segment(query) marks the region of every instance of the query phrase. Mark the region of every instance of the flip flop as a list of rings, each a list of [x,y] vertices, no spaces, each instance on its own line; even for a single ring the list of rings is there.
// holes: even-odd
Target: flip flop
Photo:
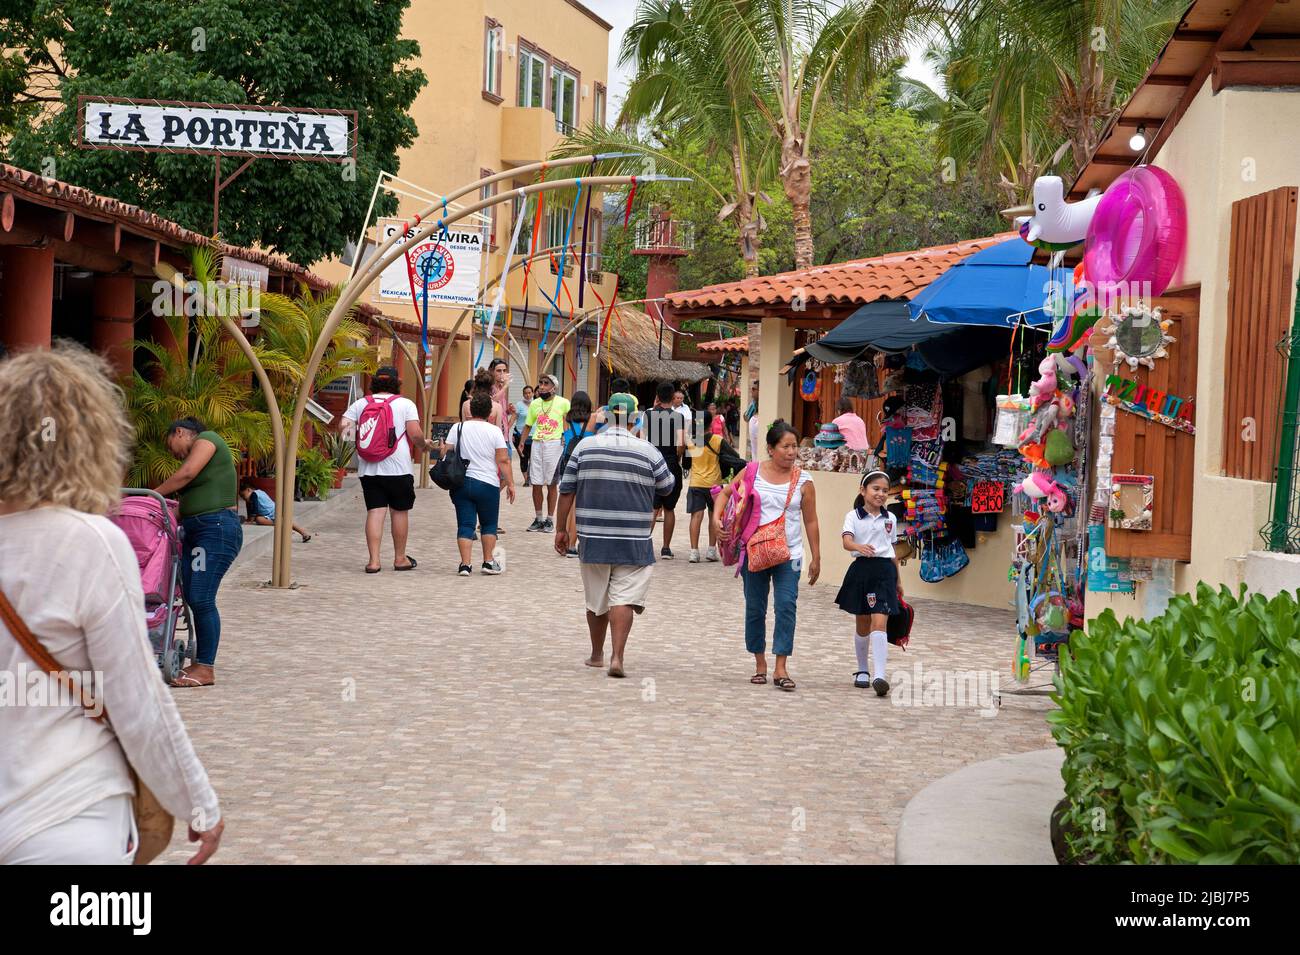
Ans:
[[[419,565],[414,557],[407,555],[409,562],[407,566],[398,566],[394,565],[394,571],[409,571],[414,569]]]
[[[313,535],[308,534],[302,538],[302,543],[306,543],[311,541]]]
[[[168,685],[178,688],[185,688],[208,687],[215,685],[215,680],[208,683],[202,683],[187,674],[181,674],[173,681]]]
[[[369,568],[368,566],[364,568],[366,574],[376,574],[381,573],[382,567]]]

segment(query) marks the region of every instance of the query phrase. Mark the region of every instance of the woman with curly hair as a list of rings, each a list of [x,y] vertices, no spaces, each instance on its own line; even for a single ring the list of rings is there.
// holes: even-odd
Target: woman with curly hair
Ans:
[[[92,674],[94,705],[112,721],[89,718],[94,712],[75,698],[61,699],[53,682],[43,705],[0,706],[0,863],[84,864],[131,863],[136,850],[132,770],[200,846],[191,863],[202,863],[217,850],[223,828],[217,799],[161,677],[146,630],[142,584],[135,554],[125,534],[104,515],[118,504],[133,435],[104,361],[76,345],[62,345],[9,357],[0,364],[0,448],[0,588],[6,613],[0,619],[0,678],[25,689],[39,666],[17,638],[16,620],[65,673]]]

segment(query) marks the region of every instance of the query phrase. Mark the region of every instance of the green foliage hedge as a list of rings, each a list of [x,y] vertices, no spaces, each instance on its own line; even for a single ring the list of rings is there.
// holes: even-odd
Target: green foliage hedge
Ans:
[[[1300,853],[1300,591],[1269,599],[1199,585],[1195,596],[1177,595],[1159,619],[1119,621],[1110,609],[1091,622],[1087,634],[1076,631],[1063,660],[1055,698],[1061,709],[1049,715],[1053,734],[1067,754],[1063,771],[1069,806],[1063,821],[1075,860],[1099,863],[1297,863]]]

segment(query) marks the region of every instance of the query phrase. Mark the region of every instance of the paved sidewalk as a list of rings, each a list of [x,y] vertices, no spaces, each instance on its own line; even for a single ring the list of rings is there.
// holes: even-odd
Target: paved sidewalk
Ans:
[[[971,762],[1052,746],[1043,716],[1050,704],[1040,699],[1010,699],[992,716],[915,692],[914,705],[902,706],[916,671],[990,671],[1005,680],[1014,645],[1011,613],[919,600],[912,649],[889,658],[895,693],[885,701],[853,687],[852,621],[831,603],[839,580],[801,587],[791,695],[748,683],[753,659],[744,652],[741,585],[722,564],[688,565],[685,514],[679,514],[675,561],[657,565],[648,610],[634,624],[623,681],[582,665],[588,649],[578,562],[554,555],[551,536],[525,533],[532,502],[502,508],[508,569],[502,577],[455,577],[454,518],[445,492],[419,491],[410,549],[421,565],[411,573],[394,573],[386,544],[384,573],[366,577],[361,503],[321,518],[311,545],[294,547],[296,591],[261,590],[270,557],[237,566],[221,591],[224,631],[216,688],[174,692],[223,803],[228,827],[219,862],[893,862],[895,831],[908,800],[930,783]],[[180,834],[163,860],[180,862],[190,854]]]

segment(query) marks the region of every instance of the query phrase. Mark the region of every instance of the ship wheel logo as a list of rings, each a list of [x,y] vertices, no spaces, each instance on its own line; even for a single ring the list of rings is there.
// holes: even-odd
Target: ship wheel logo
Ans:
[[[424,290],[426,283],[430,291],[441,289],[450,281],[454,274],[454,259],[449,251],[439,243],[424,243],[414,251],[414,281],[417,289]]]

